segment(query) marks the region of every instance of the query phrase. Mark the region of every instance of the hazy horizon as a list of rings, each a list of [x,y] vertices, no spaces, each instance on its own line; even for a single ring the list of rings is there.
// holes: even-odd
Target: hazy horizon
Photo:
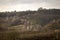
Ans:
[[[36,10],[40,7],[47,8],[56,8],[60,9],[60,0],[0,0],[0,12],[9,11],[16,11],[14,10],[19,11],[32,10]]]

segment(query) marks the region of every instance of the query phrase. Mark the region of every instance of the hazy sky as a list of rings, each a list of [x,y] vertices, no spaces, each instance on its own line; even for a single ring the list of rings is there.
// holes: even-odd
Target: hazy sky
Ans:
[[[47,8],[60,8],[60,0],[0,0],[0,11],[13,11],[15,10],[19,11],[32,10],[36,10],[40,7]]]

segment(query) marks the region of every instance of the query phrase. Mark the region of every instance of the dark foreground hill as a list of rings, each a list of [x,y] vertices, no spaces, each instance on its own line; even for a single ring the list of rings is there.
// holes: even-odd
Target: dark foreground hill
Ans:
[[[59,31],[47,32],[43,33],[39,32],[24,32],[22,33],[12,31],[14,32],[0,32],[0,40],[60,40],[60,31],[58,30]]]

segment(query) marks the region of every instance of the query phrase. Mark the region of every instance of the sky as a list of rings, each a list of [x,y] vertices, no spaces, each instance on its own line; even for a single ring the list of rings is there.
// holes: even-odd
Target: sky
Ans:
[[[0,0],[0,12],[9,11],[16,11],[14,10],[19,11],[33,10],[36,10],[41,7],[46,8],[56,8],[60,9],[60,0]]]

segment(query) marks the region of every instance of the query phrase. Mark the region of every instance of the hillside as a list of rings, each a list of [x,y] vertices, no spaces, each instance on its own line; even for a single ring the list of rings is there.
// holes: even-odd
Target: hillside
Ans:
[[[9,39],[9,40],[60,40],[60,9],[38,9],[37,11],[31,11],[29,10],[29,11],[21,11],[21,12],[17,12],[15,11],[15,12],[0,12],[0,40],[8,40]],[[59,35],[58,37],[57,35]],[[47,38],[49,38],[47,39]],[[57,36],[57,37],[56,37]]]
[[[40,32],[40,28],[41,29],[46,25],[53,21],[54,20],[60,19],[60,9],[40,9],[42,10],[38,9],[37,11],[28,11],[16,12],[1,12],[0,15],[0,24],[2,24],[5,26],[3,27],[8,27],[15,26],[22,25],[25,27],[23,28],[30,29],[32,32],[33,28],[34,30],[38,29]],[[2,26],[3,25],[1,25],[1,26]],[[24,26],[24,25],[25,25],[26,26]]]

